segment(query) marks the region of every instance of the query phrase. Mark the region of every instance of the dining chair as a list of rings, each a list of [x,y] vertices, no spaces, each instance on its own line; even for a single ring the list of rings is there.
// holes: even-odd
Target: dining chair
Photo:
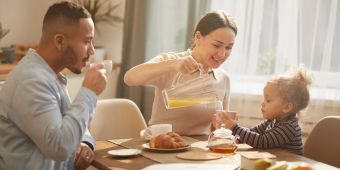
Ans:
[[[335,166],[340,168],[340,133],[339,135],[340,129],[340,116],[328,116],[323,118],[317,123],[308,136],[305,142],[304,147],[304,156],[313,159],[330,165]]]
[[[96,112],[90,124],[89,128],[92,136],[97,140],[105,140],[123,138],[130,138],[139,137],[140,131],[146,127],[146,123],[143,117],[141,112],[136,104],[132,101],[128,99],[115,98],[113,99],[106,99],[98,100],[96,108]]]

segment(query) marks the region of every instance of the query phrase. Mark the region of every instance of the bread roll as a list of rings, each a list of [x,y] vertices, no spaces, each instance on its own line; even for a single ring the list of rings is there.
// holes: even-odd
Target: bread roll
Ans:
[[[176,133],[174,132],[169,132],[165,134],[161,134],[150,140],[149,145],[152,148],[156,148],[171,149],[185,147],[186,145],[182,137]]]

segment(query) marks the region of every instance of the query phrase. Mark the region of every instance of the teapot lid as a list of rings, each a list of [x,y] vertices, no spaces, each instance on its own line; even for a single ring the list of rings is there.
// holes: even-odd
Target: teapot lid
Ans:
[[[233,137],[232,132],[231,130],[224,128],[218,128],[220,129],[216,129],[213,133],[215,137],[227,138],[228,137]]]

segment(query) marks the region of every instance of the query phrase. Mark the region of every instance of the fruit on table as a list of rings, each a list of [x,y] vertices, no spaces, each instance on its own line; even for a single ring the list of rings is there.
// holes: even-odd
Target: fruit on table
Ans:
[[[311,166],[307,163],[303,162],[298,165],[292,168],[291,170],[312,170]]]
[[[263,159],[259,159],[255,161],[254,166],[254,170],[265,170],[269,167],[274,164],[274,161],[270,160],[272,159],[265,158]]]
[[[269,170],[287,170],[288,166],[288,163],[285,161],[279,161],[277,162],[273,165],[266,169]]]

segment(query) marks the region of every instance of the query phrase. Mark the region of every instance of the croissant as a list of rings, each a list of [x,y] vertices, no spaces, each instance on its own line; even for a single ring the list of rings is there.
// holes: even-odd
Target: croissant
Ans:
[[[160,148],[169,149],[185,147],[186,145],[182,137],[176,133],[174,132],[169,132],[165,134],[161,134],[150,140],[149,145],[152,148]]]

